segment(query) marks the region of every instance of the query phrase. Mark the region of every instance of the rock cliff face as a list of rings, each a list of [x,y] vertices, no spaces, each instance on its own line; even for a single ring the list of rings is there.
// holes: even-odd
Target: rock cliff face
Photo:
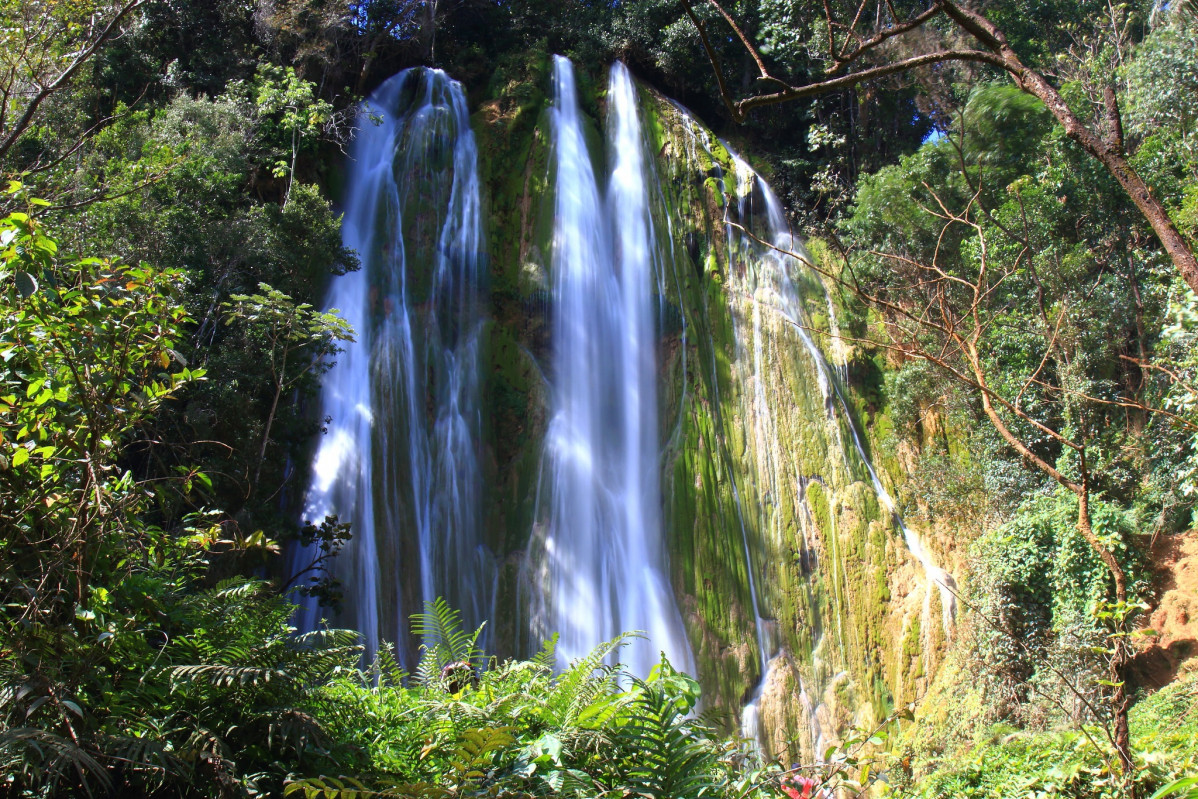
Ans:
[[[903,473],[897,453],[876,452],[867,431],[886,427],[884,413],[865,413],[848,378],[849,347],[831,337],[841,300],[827,292],[818,271],[772,248],[802,250],[788,237],[780,210],[764,181],[685,110],[643,86],[639,99],[657,181],[651,192],[663,264],[658,347],[662,499],[672,581],[709,704],[730,728],[754,729],[772,754],[810,757],[849,723],[867,724],[921,695],[937,667],[952,626],[951,596],[936,585],[937,546],[902,528],[887,495],[877,492],[866,458],[876,461],[882,487]],[[549,59],[532,58],[494,85],[474,117],[490,199],[493,319],[489,329],[486,385],[490,540],[502,565],[494,642],[502,653],[523,654],[535,646],[528,636],[529,538],[546,520],[538,505],[551,365],[550,259],[554,185],[548,117]],[[606,102],[598,76],[580,77],[596,172],[603,169]]]
[[[868,406],[852,378],[855,353],[833,334],[843,310],[839,297],[828,291],[812,256],[789,234],[783,210],[764,179],[684,109],[642,85],[635,98],[646,161],[643,176],[653,232],[661,528],[668,553],[668,576],[708,705],[727,728],[754,736],[769,754],[792,760],[817,756],[850,724],[868,725],[922,694],[933,677],[953,627],[951,556],[944,536],[904,527],[890,495],[901,495],[902,458],[871,443],[891,439],[884,409]],[[488,268],[479,331],[477,414],[463,410],[463,419],[479,419],[478,442],[460,456],[478,464],[479,552],[487,573],[453,589],[459,603],[491,606],[487,645],[496,655],[528,655],[540,647],[536,611],[551,515],[545,466],[555,372],[554,230],[559,180],[555,170],[551,57],[535,54],[506,63],[484,95],[470,98]],[[597,175],[607,175],[610,146],[603,143],[611,107],[602,76],[577,74],[583,136]],[[377,528],[370,539],[396,556],[383,583],[414,598],[429,591],[417,559],[403,554],[424,544],[406,541],[404,529]],[[374,434],[374,446],[396,454],[398,474],[420,469]],[[411,286],[421,285],[422,262],[415,255],[402,267]],[[395,620],[371,632],[384,640],[403,625]],[[431,305],[411,300],[412,319],[425,319]],[[397,615],[367,598],[380,619]]]

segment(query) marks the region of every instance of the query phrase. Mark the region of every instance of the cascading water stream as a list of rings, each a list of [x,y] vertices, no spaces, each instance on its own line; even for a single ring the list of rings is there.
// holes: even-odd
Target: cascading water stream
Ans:
[[[826,398],[834,397],[850,433],[856,453],[869,475],[875,494],[899,527],[907,547],[928,577],[937,587],[941,595],[942,623],[945,633],[950,634],[956,606],[955,597],[956,582],[949,573],[935,564],[917,533],[907,527],[893,499],[883,486],[867,453],[839,386],[832,376],[830,366],[805,328],[801,300],[788,272],[787,260],[799,264],[810,264],[812,259],[790,233],[777,198],[766,182],[760,181],[768,217],[772,243],[777,251],[793,253],[798,257],[783,256],[779,262],[778,277],[782,287],[780,294],[781,306],[780,311],[796,330],[813,360],[820,375],[820,384]]]
[[[412,653],[406,617],[431,598],[444,595],[474,625],[493,617],[499,569],[484,541],[480,403],[486,276],[477,153],[461,88],[437,70],[414,70],[387,81],[370,102],[381,123],[363,114],[349,173],[343,240],[362,256],[363,270],[334,280],[327,304],[341,308],[359,335],[326,381],[321,413],[332,420],[314,461],[304,518],[316,521],[330,513],[352,523],[354,538],[328,570],[347,587],[343,620],[362,630],[371,653],[385,641],[400,641],[399,658]],[[672,251],[675,221],[702,272],[720,249],[692,245],[692,220],[672,215],[641,122],[637,90],[623,65],[613,65],[606,98],[607,175],[597,171],[569,60],[554,58],[549,167],[554,219],[548,257],[551,356],[538,364],[549,390],[549,411],[526,574],[536,572],[521,607],[533,614],[515,635],[559,633],[558,658],[563,664],[624,631],[643,630],[651,643],[637,642],[618,656],[634,673],[645,677],[663,650],[676,667],[694,672],[695,662],[670,582],[663,518],[659,361],[682,323],[680,422],[667,438],[671,447],[685,446],[687,303],[696,301],[677,273]],[[823,634],[822,616],[813,617],[811,667],[798,680],[798,704],[818,745],[830,713],[820,701],[835,681],[836,654],[854,645],[853,627],[845,641],[835,511],[822,531],[806,502],[810,480],[831,488],[869,476],[880,502],[895,517],[910,551],[941,592],[946,630],[953,614],[952,577],[936,566],[913,531],[907,529],[873,468],[841,390],[846,363],[836,340],[825,357],[808,331],[804,256],[767,184],[732,153],[735,187],[724,184],[728,161],[713,136],[683,112],[686,157],[701,168],[693,185],[726,191],[727,233],[729,308],[718,309],[719,293],[701,292],[702,325],[729,311],[736,344],[732,398],[745,413],[745,437],[721,417],[720,379],[714,335],[698,363],[710,363],[717,469],[727,478],[744,559],[761,675],[741,718],[744,735],[765,744],[758,711],[764,694],[770,719],[781,672],[795,663],[773,621],[766,555],[793,544],[791,523],[801,527],[804,574],[819,531],[829,540],[836,627]],[[794,434],[794,419],[778,411],[776,391],[804,373],[819,387],[827,429],[815,435],[829,458],[826,468],[791,458],[782,447]],[[814,363],[814,371],[791,372],[778,367],[792,350],[775,333],[789,321]],[[826,584],[804,581],[807,608],[819,607]],[[822,299],[834,332],[837,313],[825,285]],[[300,626],[317,627],[316,609],[306,608]],[[748,474],[733,468],[743,454],[751,458]],[[677,286],[677,310],[665,298]],[[313,555],[300,552],[297,567]]]
[[[750,544],[748,527],[737,481],[729,461],[725,465],[744,556],[748,593],[754,621],[754,630],[758,653],[760,676],[752,695],[741,711],[741,736],[759,746],[762,744],[759,711],[759,702],[769,674],[773,647],[768,620],[762,616],[757,591],[756,570]],[[713,139],[708,131],[694,120],[689,111],[679,104],[671,101],[680,116],[686,136],[684,155],[691,168],[702,170],[699,152],[703,151],[717,180],[723,180],[724,175],[712,152]],[[738,186],[738,215],[743,217],[748,211],[748,191],[755,175],[733,154]],[[737,252],[737,236],[732,226],[726,226],[729,253]],[[765,409],[760,380],[754,380],[755,403],[758,409]],[[716,400],[714,409],[717,414],[720,406],[718,381],[712,380]],[[717,374],[714,347],[711,352],[711,374]],[[759,440],[770,434],[758,427],[753,431]],[[755,349],[755,365],[759,366],[761,353]],[[703,299],[705,311],[707,298],[705,294]],[[740,346],[739,334],[736,345]]]
[[[741,735],[759,747],[763,744],[759,708],[761,697],[770,675],[771,661],[773,654],[767,631],[767,623],[761,614],[754,575],[756,570],[750,546],[738,489],[730,470],[729,478],[737,507],[760,662],[760,676],[750,699],[741,710]],[[753,359],[753,412],[752,427],[758,450],[770,461],[773,432],[761,377],[762,358],[759,309],[754,307],[752,323]],[[742,219],[749,215],[750,210],[752,181],[755,175],[742,160],[729,150],[735,167],[738,203],[737,214]],[[727,225],[730,254],[738,250],[733,240],[737,235],[732,225]],[[775,487],[773,483],[774,469],[766,468],[767,495],[771,495]],[[741,346],[740,330],[736,327],[737,347]]]
[[[652,646],[637,642],[620,656],[635,674],[646,676],[663,650],[677,668],[693,670],[695,664],[669,582],[661,515],[655,312],[655,289],[662,268],[649,203],[647,158],[632,80],[622,64],[613,65],[609,87],[609,152],[612,170],[604,202],[586,143],[571,62],[560,56],[554,58],[554,90],[551,117],[556,198],[551,264],[554,306],[551,417],[547,440],[549,520],[544,539],[545,570],[536,613],[545,632],[558,632],[558,659],[565,663],[624,631],[643,630]]]
[[[848,427],[856,455],[869,476],[877,496],[902,531],[906,546],[941,593],[944,631],[949,632],[955,608],[953,577],[934,563],[917,535],[905,525],[894,502],[882,485],[865,450],[831,366],[806,329],[807,325],[803,303],[790,272],[811,259],[790,232],[778,201],[766,182],[725,144],[736,170],[737,213],[748,229],[752,194],[759,189],[765,209],[766,247],[733,225],[728,225],[729,253],[754,252],[753,259],[764,266],[751,270],[754,289],[751,335],[753,339],[753,434],[766,463],[768,489],[771,495],[777,467],[772,454],[772,425],[763,391],[759,292],[763,289],[770,305],[794,327],[815,365],[818,385],[826,407],[831,430],[851,472],[847,451],[841,439],[839,416]],[[762,677],[742,713],[742,736],[756,741],[760,739],[758,704],[770,676],[771,660],[765,642],[765,620],[761,618],[754,589],[753,566],[747,531],[742,517],[741,530],[750,582],[758,643],[762,660]],[[711,143],[686,110],[678,106],[688,135],[688,153],[693,161],[696,145],[711,153]],[[805,707],[814,740],[823,736],[816,715],[818,710],[804,687]],[[834,305],[825,286],[824,297],[834,337],[839,333]],[[840,343],[833,341],[833,353],[843,380],[847,367]],[[840,606],[837,602],[837,623],[843,640]]]
[[[481,625],[491,614],[496,576],[494,562],[481,537],[482,483],[480,464],[480,339],[484,320],[485,256],[477,152],[462,87],[439,70],[413,69],[394,76],[376,91],[359,115],[347,186],[342,240],[361,257],[362,269],[334,280],[326,305],[341,309],[358,334],[324,384],[321,414],[332,421],[314,459],[304,518],[318,521],[331,513],[352,524],[353,539],[327,569],[346,588],[345,615],[364,636],[369,657],[384,640],[399,642],[399,657],[404,660],[408,614],[420,610],[422,602],[441,596],[463,612],[466,625]],[[310,630],[316,624],[316,609],[308,607],[300,624]]]
[[[762,743],[760,724],[759,703],[769,675],[773,645],[769,632],[769,623],[761,614],[757,590],[756,571],[750,545],[744,509],[736,479],[730,462],[726,462],[726,474],[730,488],[744,556],[749,598],[754,620],[754,629],[758,653],[760,676],[750,699],[741,710],[740,731],[742,737],[760,747]],[[701,171],[699,153],[701,149],[711,162],[713,173],[717,180],[723,180],[723,173],[712,152],[712,138],[709,132],[695,121],[686,108],[675,102],[670,101],[680,116],[686,136],[685,156],[690,167]],[[738,212],[742,217],[747,211],[747,190],[751,185],[743,182],[752,171],[738,169]],[[717,414],[720,406],[718,379],[712,382],[715,399],[714,410]],[[732,226],[727,226],[729,252],[735,251],[735,236]],[[711,351],[711,372],[714,378],[717,372],[714,347]],[[755,398],[761,408],[760,381],[755,380]],[[760,352],[755,350],[755,369],[760,366]],[[709,318],[706,293],[703,298],[705,317]],[[735,165],[739,166],[744,163],[733,155]]]

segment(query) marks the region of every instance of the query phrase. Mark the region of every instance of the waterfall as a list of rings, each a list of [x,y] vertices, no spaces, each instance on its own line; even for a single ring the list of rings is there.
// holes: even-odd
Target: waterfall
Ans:
[[[642,97],[623,64],[613,64],[603,102],[603,131],[582,110],[571,62],[556,56],[545,122],[533,135],[521,193],[492,180],[498,218],[520,223],[519,300],[536,305],[536,325],[519,327],[511,318],[508,254],[494,272],[503,281],[491,319],[478,153],[462,88],[437,70],[411,69],[385,83],[363,108],[347,174],[343,243],[360,253],[363,269],[333,280],[325,306],[340,308],[358,333],[322,389],[321,416],[330,421],[312,464],[303,518],[316,523],[331,513],[352,525],[353,538],[327,569],[346,590],[338,623],[362,631],[369,652],[396,641],[401,663],[411,668],[414,651],[406,617],[438,595],[462,610],[470,627],[495,618],[497,605],[521,613],[503,622],[494,650],[521,651],[525,640],[557,633],[559,666],[626,631],[645,634],[617,656],[632,673],[645,677],[664,652],[678,669],[696,672],[686,625],[702,630],[703,657],[720,663],[702,678],[716,682],[718,703],[742,703],[742,732],[763,746],[798,713],[815,744],[833,733],[840,700],[823,703],[852,662],[863,641],[847,599],[855,588],[839,552],[837,526],[849,518],[848,536],[872,520],[846,517],[843,505],[870,483],[927,577],[925,616],[939,587],[946,631],[953,615],[952,576],[938,567],[915,531],[908,529],[870,462],[844,393],[847,363],[828,283],[816,278],[771,189],[754,170],[682,109],[676,139],[658,139],[665,128],[643,124]],[[722,526],[678,531],[678,541],[696,543],[677,566],[690,595],[685,625],[671,583],[664,517],[686,519],[689,478]],[[727,605],[746,629],[712,634],[706,572],[712,566],[735,570]],[[537,398],[508,419],[483,400],[515,388]],[[506,117],[475,119],[496,151]],[[810,315],[826,307],[833,341],[810,332]],[[826,490],[828,518],[820,522],[809,490],[817,482]],[[304,630],[319,626],[319,609],[308,603],[298,615]],[[519,529],[483,531],[483,519],[518,519]],[[729,690],[728,665],[757,685]],[[791,676],[799,680],[790,701],[777,693]],[[293,554],[296,572],[315,556],[303,549]],[[672,150],[688,165],[679,171],[663,160]],[[688,326],[693,321],[695,357],[688,361]],[[827,557],[818,567],[811,556],[825,544]],[[484,488],[484,467],[499,480]],[[716,352],[731,339],[735,352]]]
[[[360,112],[347,179],[343,242],[361,256],[362,270],[334,279],[326,305],[340,309],[358,334],[324,384],[321,415],[330,421],[313,463],[303,518],[317,522],[330,513],[352,524],[353,539],[328,568],[345,589],[345,618],[363,634],[369,655],[384,641],[407,641],[407,616],[438,595],[463,612],[467,626],[479,625],[491,616],[497,570],[482,538],[480,350],[485,311],[485,250],[477,152],[462,86],[438,70],[411,69],[394,76],[376,91]],[[311,630],[318,620],[311,605],[303,611],[300,625]]]
[[[834,398],[852,438],[854,449],[867,472],[876,495],[883,506],[892,517],[902,533],[908,549],[940,593],[942,602],[942,625],[946,634],[950,634],[956,607],[954,578],[934,562],[917,533],[906,526],[895,502],[883,486],[867,453],[843,395],[823,354],[805,328],[802,300],[790,276],[790,270],[814,263],[811,257],[790,232],[776,196],[765,181],[760,181],[767,212],[772,243],[777,250],[794,253],[796,257],[782,255],[776,251],[772,254],[777,267],[777,279],[781,285],[779,310],[795,328],[816,366],[826,401]],[[835,319],[833,306],[824,288],[831,321]]]
[[[906,526],[891,495],[884,488],[868,456],[838,382],[847,379],[847,365],[833,301],[824,282],[820,282],[833,336],[830,353],[835,369],[812,338],[804,302],[795,280],[812,260],[787,224],[780,203],[767,183],[723,141],[735,171],[735,195],[725,207],[730,275],[743,274],[752,299],[748,331],[735,324],[739,359],[746,358],[751,363],[749,409],[746,421],[764,473],[758,478],[766,497],[774,496],[777,480],[802,477],[784,473],[785,458],[776,453],[778,443],[768,400],[764,393],[762,309],[773,310],[791,325],[814,364],[816,382],[826,410],[828,427],[849,473],[855,471],[850,452],[858,458],[880,502],[901,530],[907,548],[941,596],[944,630],[949,633],[955,609],[953,577],[934,562],[917,533]],[[759,703],[773,667],[768,621],[762,618],[756,593],[755,566],[742,513],[740,527],[761,664],[761,678],[741,712],[741,735],[761,745]],[[712,157],[712,140],[683,107],[675,105],[682,117],[688,159],[695,162],[698,147]],[[803,686],[801,703],[815,742],[824,736],[816,715],[824,710]],[[751,233],[755,205],[765,211],[759,225],[763,230],[760,242]],[[834,603],[841,647],[844,648],[840,603]],[[852,446],[847,446],[841,433],[842,422],[849,432]],[[751,339],[751,351],[739,352],[745,336]],[[837,557],[832,557],[833,582],[838,583]],[[728,224],[734,212],[740,226]],[[837,533],[830,531],[833,549]],[[740,501],[733,479],[733,494]]]
[[[554,57],[553,100],[550,111],[556,195],[551,260],[553,287],[553,356],[551,380],[551,419],[546,443],[548,527],[544,532],[544,576],[537,615],[544,630],[559,633],[558,658],[565,663],[622,632],[643,631],[650,643],[636,642],[620,657],[636,675],[646,676],[663,650],[677,668],[693,671],[694,661],[670,584],[662,526],[657,381],[656,291],[663,267],[650,207],[648,159],[639,117],[636,90],[623,64],[612,67],[609,89],[608,153],[612,171],[603,197],[586,143],[572,65],[566,58]]]

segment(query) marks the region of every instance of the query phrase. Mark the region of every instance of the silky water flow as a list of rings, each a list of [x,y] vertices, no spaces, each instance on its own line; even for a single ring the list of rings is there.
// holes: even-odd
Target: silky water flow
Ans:
[[[657,323],[664,258],[650,208],[652,171],[640,119],[636,89],[623,63],[612,66],[608,92],[607,149],[610,173],[605,192],[601,191],[587,144],[572,64],[560,55],[554,59],[553,103],[550,110],[555,203],[551,262],[553,310],[553,348],[551,406],[542,495],[547,521],[539,543],[544,552],[532,616],[544,633],[558,633],[558,661],[564,663],[625,632],[642,632],[648,640],[632,642],[618,657],[635,675],[645,677],[664,651],[674,667],[693,672],[694,660],[669,581],[662,521],[660,485],[661,456],[657,386]]]
[[[362,269],[333,280],[326,306],[339,309],[357,332],[322,390],[322,416],[330,421],[314,460],[304,519],[318,522],[330,514],[352,524],[352,540],[327,569],[345,587],[343,621],[363,634],[369,658],[383,641],[397,642],[400,662],[408,665],[408,616],[436,597],[444,597],[473,629],[492,615],[497,568],[482,538],[480,351],[485,314],[485,250],[477,150],[461,85],[439,70],[411,69],[388,79],[359,112],[347,179],[342,241],[359,254]],[[308,602],[300,625],[311,630],[318,622],[318,609]],[[296,566],[315,556],[312,551],[299,551]]]

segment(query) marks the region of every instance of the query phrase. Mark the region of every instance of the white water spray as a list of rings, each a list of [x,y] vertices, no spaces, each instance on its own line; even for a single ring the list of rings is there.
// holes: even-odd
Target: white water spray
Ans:
[[[328,569],[345,586],[345,615],[364,636],[369,657],[383,641],[400,642],[399,657],[404,658],[408,614],[419,611],[423,602],[441,596],[463,612],[466,625],[479,625],[491,615],[495,577],[493,558],[482,542],[479,397],[481,332],[484,319],[485,252],[476,148],[462,87],[439,70],[405,70],[380,86],[359,116],[348,181],[342,240],[361,256],[362,270],[334,279],[326,305],[341,309],[358,334],[324,384],[321,413],[332,420],[316,454],[304,511],[304,519],[318,521],[331,513],[352,524],[353,539]],[[316,627],[317,609],[307,606],[300,621],[307,630]],[[299,552],[296,562],[312,554]]]
[[[676,668],[693,671],[694,661],[670,585],[662,528],[654,292],[662,266],[649,206],[647,157],[632,80],[622,64],[613,65],[609,89],[609,156],[612,167],[605,200],[601,195],[586,140],[571,63],[561,56],[554,58],[554,96],[551,112],[556,199],[552,253],[554,351],[551,394],[552,414],[547,441],[549,522],[543,543],[546,575],[536,611],[544,630],[559,633],[558,658],[565,663],[623,632],[643,630],[650,643],[637,642],[620,656],[635,675],[646,676],[663,650]]]

